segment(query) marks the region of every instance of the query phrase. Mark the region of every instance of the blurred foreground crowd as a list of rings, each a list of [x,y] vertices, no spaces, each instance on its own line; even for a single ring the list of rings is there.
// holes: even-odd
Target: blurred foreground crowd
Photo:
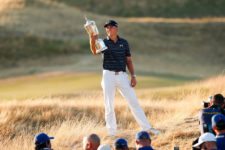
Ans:
[[[145,131],[141,131],[137,133],[135,137],[136,141],[136,148],[130,148],[129,149],[127,140],[123,138],[119,138],[114,141],[114,145],[112,146],[108,144],[101,144],[101,140],[99,136],[96,134],[94,134],[94,133],[84,137],[83,140],[83,150],[136,150],[153,150],[152,146],[151,145],[151,139],[149,133]],[[35,150],[53,150],[51,145],[51,141],[50,140],[55,138],[49,136],[45,133],[40,133],[35,136]]]
[[[199,117],[200,130],[201,134],[197,139],[193,141],[192,146],[192,150],[225,150],[225,97],[221,94],[215,94],[217,95],[210,96],[207,101],[203,101],[203,109],[200,110]],[[151,143],[151,138],[149,133],[145,131],[141,131],[135,134],[135,148],[129,148],[127,140],[123,138],[119,138],[115,140],[113,146],[108,144],[101,144],[100,137],[96,134],[91,134],[83,138],[83,150],[153,150]],[[51,142],[50,140],[55,138],[49,136],[45,133],[40,133],[35,136],[35,150],[52,150]],[[175,147],[174,150],[179,150],[179,147]]]
[[[207,101],[203,101],[203,106],[204,108],[200,111],[199,116],[200,131],[201,133],[200,137],[193,141],[192,146],[193,146],[193,150],[225,150],[225,99],[223,95],[221,94],[215,94],[217,95],[210,96]]]

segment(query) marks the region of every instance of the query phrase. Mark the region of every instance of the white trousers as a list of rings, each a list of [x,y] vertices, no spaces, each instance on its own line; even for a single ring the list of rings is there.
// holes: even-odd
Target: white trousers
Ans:
[[[103,89],[105,108],[105,116],[106,126],[110,135],[115,135],[117,130],[117,126],[115,113],[114,108],[114,101],[116,89],[117,87],[121,94],[127,101],[132,113],[136,120],[143,130],[147,130],[151,128],[151,126],[138,102],[134,89],[130,86],[130,81],[126,72],[120,72],[116,75],[114,71],[103,70],[103,75],[101,84]]]

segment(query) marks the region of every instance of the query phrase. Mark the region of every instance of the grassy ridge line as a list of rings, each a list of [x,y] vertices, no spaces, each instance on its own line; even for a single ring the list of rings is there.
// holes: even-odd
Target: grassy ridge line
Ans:
[[[125,20],[129,21],[127,22],[142,23],[183,23],[187,24],[185,23],[194,24],[199,24],[216,23],[225,23],[225,17],[213,17],[209,18],[211,17],[197,18],[161,18],[145,17],[137,17],[139,18],[132,17],[128,17],[130,18],[125,18]]]
[[[104,107],[102,94],[99,92],[93,92],[87,91],[79,95],[72,97],[64,97],[28,99],[24,101],[17,100],[0,102],[0,109],[2,117],[0,117],[0,130],[1,134],[0,138],[1,142],[0,149],[9,149],[7,150],[22,149],[27,150],[33,148],[33,135],[39,132],[46,132],[56,137],[52,143],[54,148],[66,150],[73,149],[81,149],[82,145],[82,137],[92,132],[99,134],[103,143],[113,144],[115,139],[107,137],[104,121]],[[182,86],[163,89],[147,89],[153,92],[138,91],[138,95],[147,94],[140,99],[140,103],[152,125],[163,132],[158,136],[152,136],[152,143],[154,148],[166,150],[171,149],[176,145],[183,149],[190,149],[192,141],[199,136],[199,131],[197,117],[196,115],[201,107],[201,101],[211,95],[217,93],[225,94],[225,76],[220,76],[203,81]],[[135,142],[135,133],[140,130],[129,110],[125,101],[120,97],[116,97],[115,105],[119,130],[118,137],[123,137],[127,139],[130,146],[134,148]],[[152,92],[157,93],[158,98],[152,96]],[[61,141],[67,141],[62,143]]]
[[[1,3],[0,8],[0,13],[4,13],[6,11],[10,9],[10,10],[23,8],[25,4],[25,1],[23,0],[0,0],[0,5]]]
[[[115,1],[107,0],[102,1],[100,0],[84,0],[80,1],[76,0],[56,0],[56,1],[70,5],[83,10],[96,13],[100,15],[104,14],[112,16],[138,17],[143,17],[143,16],[147,17],[151,16],[152,17],[159,17],[174,18],[178,17],[182,18],[184,17],[191,18],[208,17],[225,16],[225,11],[223,7],[225,4],[225,0],[218,0],[214,1],[210,0],[178,0],[180,1],[174,0],[165,1],[159,0],[141,0],[143,1],[135,0],[113,0]],[[35,2],[35,0],[32,1]]]

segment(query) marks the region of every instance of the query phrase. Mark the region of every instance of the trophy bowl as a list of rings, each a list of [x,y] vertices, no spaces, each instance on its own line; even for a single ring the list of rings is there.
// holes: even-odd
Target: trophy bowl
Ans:
[[[86,19],[86,23],[85,23],[84,27],[90,36],[91,34],[95,35],[98,35],[99,34],[98,29],[96,25],[95,21],[90,20]]]
[[[91,20],[88,20],[86,17],[85,20],[86,18],[86,23],[84,25],[85,30],[86,30],[90,37],[90,35],[92,35],[96,36],[96,35],[98,36],[99,34],[98,29],[96,25],[95,21]],[[107,48],[103,40],[99,38],[97,39],[96,39],[95,43],[96,51],[97,53],[101,53],[103,51],[107,49]]]

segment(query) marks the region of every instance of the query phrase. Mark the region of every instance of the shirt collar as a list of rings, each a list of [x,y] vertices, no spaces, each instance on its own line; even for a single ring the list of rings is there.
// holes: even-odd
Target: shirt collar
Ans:
[[[225,133],[221,133],[216,136],[218,137],[224,137],[225,135]]]
[[[107,40],[111,40],[112,41],[109,36],[107,36]],[[118,36],[117,35],[118,41],[122,39]]]
[[[137,149],[139,150],[152,150],[154,149],[150,146],[146,146],[144,147]]]

